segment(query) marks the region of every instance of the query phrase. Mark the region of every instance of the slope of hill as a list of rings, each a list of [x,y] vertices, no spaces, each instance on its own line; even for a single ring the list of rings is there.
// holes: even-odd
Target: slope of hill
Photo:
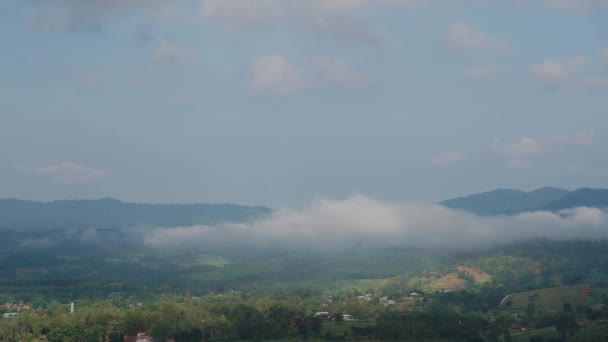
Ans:
[[[548,187],[544,187],[531,192],[509,189],[498,189],[486,192],[448,200],[439,203],[442,205],[450,208],[463,210],[486,216],[491,215],[510,215],[537,209],[542,206],[559,200],[571,193],[568,190]]]
[[[102,227],[120,227],[136,225],[175,226],[202,224],[213,224],[223,222],[242,222],[271,213],[271,209],[259,206],[246,206],[231,204],[149,204],[129,203],[109,198],[94,200],[61,200],[49,202],[41,202],[11,199],[0,199],[0,228],[32,228],[43,226],[50,228],[59,227],[85,227],[89,226]]]
[[[571,192],[560,198],[547,203],[539,207],[538,209],[543,210],[557,211],[559,210],[576,207],[591,207],[604,208],[608,207],[608,189],[602,189],[582,188]]]

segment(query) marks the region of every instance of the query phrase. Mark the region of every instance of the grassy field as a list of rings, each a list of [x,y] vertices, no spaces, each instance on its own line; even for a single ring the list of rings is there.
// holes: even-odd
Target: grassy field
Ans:
[[[545,340],[551,337],[557,336],[557,333],[555,327],[548,327],[550,328],[538,329],[523,331],[511,332],[512,340],[515,342],[528,342],[531,337],[536,335],[538,336],[542,336]]]
[[[504,298],[501,304],[501,308],[508,309],[525,309],[528,304],[534,302],[538,309],[553,310],[557,310],[561,309],[564,303],[568,302],[573,305],[579,304],[586,305],[590,305],[597,304],[602,302],[602,294],[606,293],[606,289],[593,289],[583,286],[561,286],[511,294]],[[508,304],[509,300],[511,303],[510,307]]]

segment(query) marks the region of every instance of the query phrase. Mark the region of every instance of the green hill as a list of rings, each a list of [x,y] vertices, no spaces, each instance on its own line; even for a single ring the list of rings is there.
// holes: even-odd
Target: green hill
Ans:
[[[86,227],[99,227],[112,228],[139,225],[149,225],[170,227],[200,224],[214,224],[222,222],[244,222],[271,213],[271,209],[259,206],[245,206],[233,204],[145,204],[124,202],[114,199],[107,198],[95,200],[60,200],[48,202],[41,202],[12,199],[0,199],[0,228],[35,228],[43,226],[47,228]]]
[[[570,193],[568,190],[548,187],[544,187],[531,192],[509,189],[498,189],[487,192],[447,200],[439,203],[442,205],[450,208],[468,211],[476,214],[485,216],[494,215],[510,215],[533,210],[553,202],[560,200]]]
[[[531,291],[510,294],[502,300],[500,306],[506,309],[525,309],[529,303],[535,303],[537,308],[545,310],[561,310],[564,303],[569,303],[573,306],[577,304],[585,305],[589,306],[602,303],[602,294],[607,291],[604,289],[595,289],[585,286],[563,286],[547,288]]]
[[[571,192],[560,198],[549,202],[539,207],[539,209],[544,210],[556,211],[574,207],[591,207],[604,208],[608,207],[608,189],[602,189],[582,188]]]

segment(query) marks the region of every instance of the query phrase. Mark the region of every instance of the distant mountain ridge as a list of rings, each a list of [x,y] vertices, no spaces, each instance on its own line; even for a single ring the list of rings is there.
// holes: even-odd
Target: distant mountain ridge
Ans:
[[[55,228],[78,227],[114,228],[138,225],[147,225],[173,227],[178,226],[214,224],[225,222],[244,222],[270,214],[273,210],[262,206],[247,206],[232,204],[147,204],[123,202],[112,198],[91,200],[59,200],[48,202],[42,202],[14,199],[0,199],[0,228]]]
[[[608,189],[603,189],[583,188],[571,191],[565,189],[549,187],[545,187],[529,192],[510,189],[498,189],[490,191],[447,200],[438,203],[449,208],[468,211],[482,216],[503,215],[511,215],[531,211],[557,211],[565,209],[584,206],[589,207],[604,208],[608,207]]]

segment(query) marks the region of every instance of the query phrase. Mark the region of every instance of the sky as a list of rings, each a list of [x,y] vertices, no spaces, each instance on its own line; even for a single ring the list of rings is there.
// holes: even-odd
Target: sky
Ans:
[[[431,202],[496,188],[531,190],[548,185],[568,188],[605,187],[608,182],[608,110],[608,1],[600,0],[179,0],[7,0],[0,2],[0,196],[39,200],[112,197],[135,202],[226,202],[284,207],[301,205],[316,197],[346,199],[359,194],[387,202]]]

